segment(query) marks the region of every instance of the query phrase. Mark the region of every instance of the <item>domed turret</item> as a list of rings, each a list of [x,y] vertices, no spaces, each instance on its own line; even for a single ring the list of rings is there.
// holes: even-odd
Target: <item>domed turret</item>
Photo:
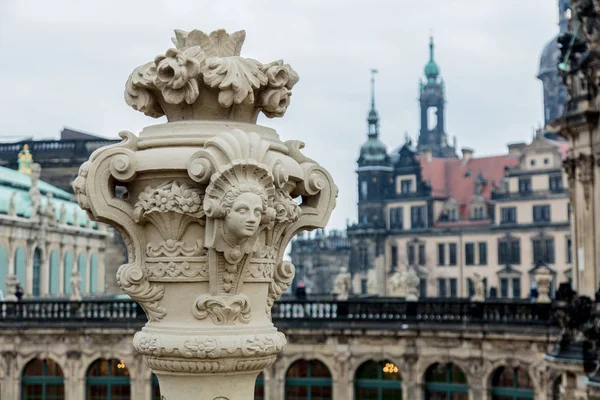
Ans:
[[[378,70],[372,70],[371,87],[371,108],[368,114],[367,120],[368,124],[368,139],[361,147],[358,161],[359,165],[369,165],[387,163],[389,159],[386,146],[379,138],[379,116],[375,106],[374,87],[374,75]]]
[[[543,75],[550,73],[552,74],[557,73],[557,65],[559,62],[560,54],[560,50],[558,46],[557,36],[545,45],[543,49],[541,54],[539,66],[538,77],[539,78]]]
[[[428,82],[435,82],[440,73],[440,69],[434,60],[434,47],[433,36],[430,36],[430,45],[429,43],[430,51],[430,58],[424,69],[425,76],[427,77]]]
[[[566,99],[566,89],[558,73],[557,65],[560,61],[560,52],[557,35],[545,45],[541,53],[537,78],[541,80],[543,84],[544,102],[544,117],[545,125],[547,125],[562,115]],[[569,0],[558,0],[559,16],[559,34],[565,32],[567,28],[567,23],[570,16],[570,4]]]

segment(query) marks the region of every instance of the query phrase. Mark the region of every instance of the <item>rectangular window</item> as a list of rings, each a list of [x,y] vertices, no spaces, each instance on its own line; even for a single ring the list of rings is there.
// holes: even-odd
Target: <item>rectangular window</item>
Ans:
[[[478,245],[479,261],[479,265],[487,265],[487,243],[485,242],[479,242]]]
[[[403,179],[405,180],[401,180],[401,193],[403,194],[412,192],[412,180],[408,179]]]
[[[367,279],[361,279],[361,294],[367,294]]]
[[[498,242],[498,265],[504,265],[508,264],[519,265],[520,263],[520,240],[517,238],[511,238],[507,239],[500,239]]]
[[[424,265],[426,264],[425,248],[425,244],[419,244],[419,265],[423,266]]]
[[[419,286],[420,284],[420,298],[422,299],[427,297],[427,283],[426,279],[420,279]]]
[[[398,265],[398,250],[396,245],[392,245],[391,248],[391,270],[394,271],[397,269]]]
[[[457,247],[455,243],[450,243],[449,246],[449,265],[454,266],[457,264]]]
[[[550,222],[550,205],[534,205],[533,208],[533,221],[536,222]]]
[[[531,178],[522,178],[520,179],[519,180],[519,193],[523,194],[527,194],[532,192],[532,187]]]
[[[457,279],[453,278],[451,278],[449,279],[450,287],[450,297],[454,297],[453,298],[457,297]]]
[[[403,229],[403,208],[401,207],[393,207],[395,208],[390,208],[390,229]]]
[[[469,298],[471,298],[475,295],[474,286],[473,280],[469,278],[467,278],[468,290],[468,294]]]
[[[447,297],[446,290],[446,280],[442,278],[438,278],[438,283],[439,297],[443,298]]]
[[[501,210],[501,224],[517,223],[516,212],[516,207],[502,207]]]
[[[425,206],[412,206],[411,209],[411,227],[412,229],[419,228],[425,228],[426,224]]]
[[[554,264],[555,262],[555,253],[554,240],[553,238],[549,238],[545,240],[545,262],[550,264]]]
[[[572,263],[572,243],[571,238],[567,238],[567,263]]]
[[[550,191],[557,192],[562,191],[562,176],[558,175],[560,176],[550,176],[549,179],[549,187]]]
[[[510,258],[509,260],[510,264],[518,265],[521,263],[520,252],[520,240],[518,239],[513,239],[510,243]]]
[[[415,246],[413,245],[408,245],[408,264],[412,266],[413,265],[415,265]]]
[[[465,264],[468,265],[474,265],[475,263],[475,244],[473,243],[466,243],[465,246]]]
[[[504,278],[502,278],[500,284],[501,282],[501,298],[507,298],[508,296],[508,279]]]
[[[513,298],[517,298],[517,299],[521,297],[521,283],[520,278],[513,278],[512,280]]]
[[[368,253],[367,248],[363,247],[359,247],[359,267],[362,271],[366,271],[368,268]]]
[[[555,264],[555,257],[554,238],[546,238],[544,239],[532,239],[533,251],[533,260],[534,264],[541,262],[549,264]]]
[[[445,245],[443,244],[438,244],[438,265],[441,266],[445,265]]]
[[[509,242],[507,241],[502,240],[498,242],[498,264],[500,265],[504,265],[508,264]]]

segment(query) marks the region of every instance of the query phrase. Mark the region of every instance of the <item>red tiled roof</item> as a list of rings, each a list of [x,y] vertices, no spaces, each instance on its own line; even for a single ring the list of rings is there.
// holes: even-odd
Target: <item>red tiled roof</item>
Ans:
[[[493,187],[499,185],[504,175],[505,167],[516,167],[519,163],[519,157],[511,155],[501,155],[488,157],[472,158],[463,166],[463,159],[432,158],[430,163],[424,157],[420,157],[423,179],[431,185],[433,197],[449,197],[455,199],[459,205],[461,219],[469,219],[469,205],[475,194],[475,184],[480,173],[486,181],[482,189],[481,195],[485,200],[490,200]]]

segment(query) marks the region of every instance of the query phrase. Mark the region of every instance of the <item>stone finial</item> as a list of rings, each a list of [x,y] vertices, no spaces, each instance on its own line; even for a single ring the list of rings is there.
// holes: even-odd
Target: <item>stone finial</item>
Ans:
[[[550,288],[553,278],[552,274],[549,268],[545,266],[540,266],[535,273],[534,279],[537,284],[538,292],[537,303],[548,303],[552,301],[549,296]]]
[[[406,301],[416,301],[419,299],[420,289],[420,279],[417,274],[414,267],[409,267],[406,272],[404,280],[404,285],[406,288]]]
[[[70,301],[80,301],[82,300],[81,289],[81,278],[79,273],[77,270],[73,270],[71,276],[70,284],[71,288],[71,294],[69,298]]]
[[[476,302],[481,302],[485,301],[485,288],[483,280],[483,278],[480,274],[476,273],[475,273],[473,278],[474,286],[474,295],[471,297],[471,301]]]
[[[16,290],[18,282],[17,278],[16,278],[15,274],[10,273],[7,275],[6,282],[6,288],[5,301],[10,302],[15,302],[19,299],[16,296]]]
[[[154,60],[136,68],[130,76],[126,84],[125,97],[127,104],[149,116],[157,118],[163,115],[170,121],[197,119],[216,120],[232,120],[248,122],[256,122],[259,110],[270,118],[283,116],[290,102],[291,89],[299,80],[297,73],[287,64],[280,60],[264,64],[256,60],[239,56],[245,37],[245,31],[238,31],[230,34],[223,30],[218,30],[208,34],[196,29],[190,32],[175,29],[175,36],[172,40],[175,47],[167,50],[165,54],[156,56]]]
[[[41,166],[36,163],[32,164],[30,169],[31,179],[31,186],[29,190],[29,196],[31,203],[30,219],[38,218],[42,211],[41,193],[37,187],[38,182],[41,174]]]
[[[17,215],[15,199],[16,195],[16,193],[17,192],[13,191],[10,196],[8,210],[7,214],[9,215],[7,216],[15,216]]]
[[[388,282],[388,296],[393,297],[406,297],[406,288],[403,275],[400,271],[395,271],[391,276]]]
[[[46,197],[47,199],[46,205],[44,210],[44,214],[48,219],[48,224],[52,226],[57,224],[56,223],[56,211],[54,205],[52,201],[53,196],[52,193],[47,193]]]
[[[347,271],[346,267],[341,267],[339,272],[335,278],[334,283],[333,293],[337,296],[337,300],[343,301],[348,299],[350,289],[351,285],[351,275]]]
[[[208,35],[200,31],[176,31],[175,47],[134,71],[127,82],[125,98],[130,106],[156,118],[166,113],[169,123],[148,126],[138,135],[121,131],[122,143],[97,149],[81,167],[73,186],[77,201],[91,219],[112,225],[121,233],[127,246],[128,262],[119,268],[116,277],[122,289],[144,309],[149,321],[134,337],[134,347],[159,379],[161,392],[165,398],[183,400],[211,399],[246,400],[252,398],[256,376],[271,365],[286,346],[285,336],[276,330],[271,321],[271,310],[275,302],[291,285],[295,271],[293,264],[283,259],[285,248],[297,232],[325,227],[335,203],[337,188],[327,170],[303,154],[304,143],[298,140],[281,141],[275,130],[254,124],[260,110],[270,117],[283,115],[289,102],[290,90],[299,78],[290,66],[280,61],[265,64],[240,56],[244,31],[229,34],[221,29]],[[122,187],[127,188],[127,196],[118,195]],[[229,384],[235,374],[235,385]]]
[[[59,219],[59,224],[61,225],[65,225],[66,223],[67,212],[65,204],[63,203],[61,206],[60,210]]]

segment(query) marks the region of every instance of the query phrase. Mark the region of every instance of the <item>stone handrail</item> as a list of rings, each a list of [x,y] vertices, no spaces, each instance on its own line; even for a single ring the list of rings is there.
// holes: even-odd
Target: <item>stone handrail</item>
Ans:
[[[485,324],[490,325],[535,326],[555,326],[552,304],[540,304],[517,300],[490,300],[483,302],[471,302],[466,299],[442,299],[434,298],[422,299],[416,302],[408,302],[398,298],[372,298],[368,299],[351,299],[346,301],[322,300],[317,301],[290,299],[280,300],[274,304],[272,315],[274,320],[286,327],[293,327],[297,324],[317,329],[323,326],[323,321],[347,325],[358,323],[376,324],[419,323],[449,323],[471,325]],[[18,302],[0,302],[0,327],[26,327],[30,325],[38,328],[62,326],[92,327],[100,325],[107,328],[114,327],[128,327],[139,328],[145,321],[144,312],[138,304],[130,300],[112,300],[102,299],[73,302],[63,299],[37,299]]]

